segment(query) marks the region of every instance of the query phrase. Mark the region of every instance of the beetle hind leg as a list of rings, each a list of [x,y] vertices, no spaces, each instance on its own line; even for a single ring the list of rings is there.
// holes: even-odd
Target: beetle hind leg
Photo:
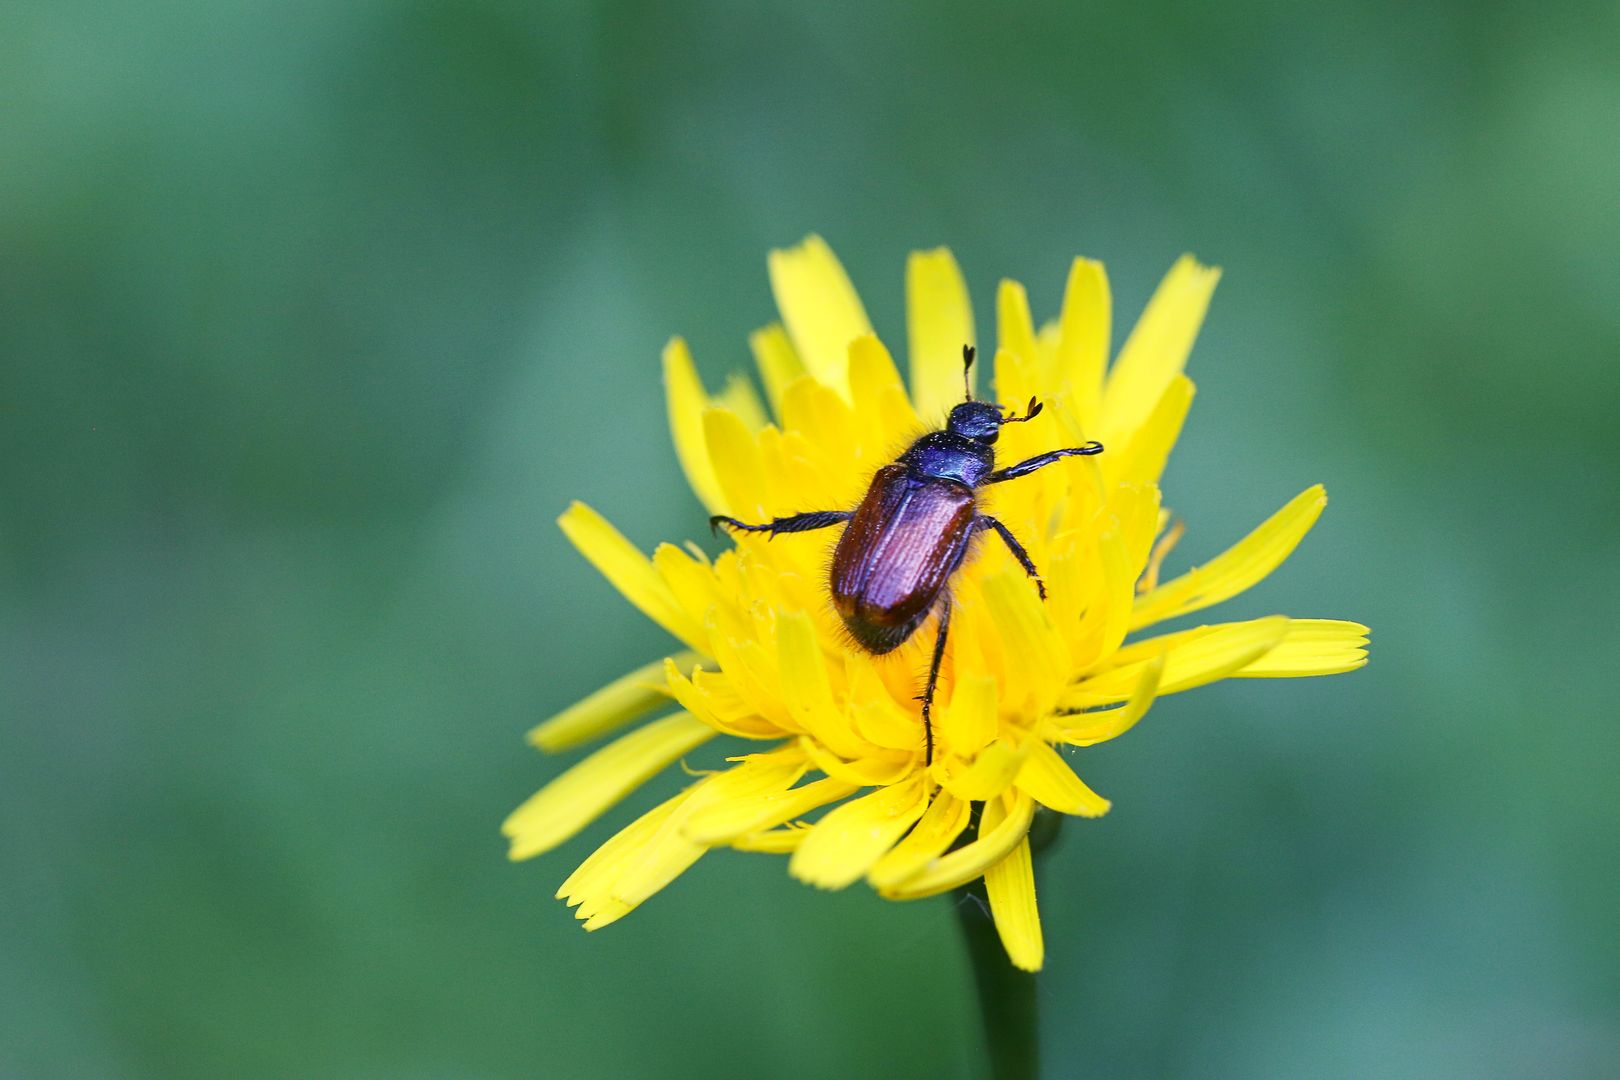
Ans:
[[[922,703],[922,716],[925,739],[925,767],[931,766],[934,750],[934,741],[931,722],[931,711],[946,645],[951,612],[951,598],[947,595],[940,601],[937,633],[925,689],[920,699]]]

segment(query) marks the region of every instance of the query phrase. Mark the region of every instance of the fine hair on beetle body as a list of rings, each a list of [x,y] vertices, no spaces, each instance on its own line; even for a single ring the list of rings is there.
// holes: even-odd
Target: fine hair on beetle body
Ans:
[[[1031,580],[1043,601],[1047,593],[1037,567],[1011,529],[981,507],[982,489],[1022,477],[1068,456],[1088,456],[1103,452],[1099,442],[1051,450],[998,469],[994,449],[1003,426],[1035,420],[1043,405],[1032,396],[1021,415],[973,397],[968,375],[976,355],[973,346],[963,345],[964,401],[952,408],[943,427],[924,432],[891,462],[874,471],[863,497],[853,509],[807,511],[753,525],[722,514],[711,517],[711,527],[768,536],[843,526],[828,564],[828,595],[851,647],[879,657],[898,649],[932,617],[937,627],[926,680],[920,696],[925,765],[932,765],[934,749],[931,714],[947,643],[953,603],[953,580],[977,548],[981,533],[994,531]]]

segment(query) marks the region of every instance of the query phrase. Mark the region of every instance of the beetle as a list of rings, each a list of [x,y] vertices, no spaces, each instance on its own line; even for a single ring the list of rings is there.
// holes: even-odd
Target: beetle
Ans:
[[[836,545],[830,567],[829,586],[833,604],[856,645],[875,655],[888,654],[910,638],[932,613],[937,613],[937,632],[925,688],[920,700],[925,739],[925,766],[933,762],[931,710],[947,638],[952,606],[950,581],[963,564],[975,537],[987,528],[999,536],[1045,598],[1045,586],[1028,552],[1004,523],[979,509],[978,494],[984,487],[1025,476],[1064,457],[1096,455],[1104,450],[1099,442],[1049,451],[999,470],[995,468],[994,447],[1003,424],[1032,421],[1042,410],[1042,404],[1032,397],[1023,415],[1004,414],[996,403],[974,400],[967,377],[976,356],[974,347],[963,346],[965,401],[953,407],[944,428],[920,436],[896,461],[879,469],[856,509],[811,511],[752,525],[722,514],[710,517],[711,528],[777,534],[805,532],[848,523]]]

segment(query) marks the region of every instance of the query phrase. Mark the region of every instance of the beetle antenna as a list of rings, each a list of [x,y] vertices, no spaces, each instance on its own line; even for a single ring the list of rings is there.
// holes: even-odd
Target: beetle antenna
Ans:
[[[1001,419],[1003,424],[1028,421],[1040,414],[1045,405],[1032,396],[1026,408],[1026,412],[1023,416],[1009,415]]]
[[[965,395],[964,400],[969,403],[974,400],[969,379],[969,373],[975,359],[976,351],[974,346],[965,344],[963,348],[963,374]]]

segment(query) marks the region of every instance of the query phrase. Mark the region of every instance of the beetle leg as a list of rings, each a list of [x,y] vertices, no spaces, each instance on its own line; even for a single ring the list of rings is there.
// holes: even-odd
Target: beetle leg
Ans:
[[[1064,457],[1073,456],[1088,456],[1101,453],[1104,448],[1099,442],[1092,441],[1080,447],[1060,449],[1041,454],[1003,469],[992,472],[983,483],[989,484],[998,483],[1027,475]]]
[[[780,533],[804,532],[822,528],[848,521],[853,515],[853,511],[819,511],[793,515],[785,518],[776,518],[765,524],[746,524],[730,516],[716,515],[710,518],[711,530],[717,531],[721,525],[740,531],[766,532],[772,537]]]
[[[934,746],[931,718],[931,710],[945,649],[951,612],[951,597],[947,593],[940,601],[937,633],[928,676],[922,699],[922,714],[925,736],[925,767],[931,766]]]
[[[1043,600],[1047,599],[1044,582],[1030,556],[1008,527],[991,515],[980,514],[976,523],[979,528],[990,528],[998,533],[1014,556],[1026,572],[1036,583],[1039,596]]]

